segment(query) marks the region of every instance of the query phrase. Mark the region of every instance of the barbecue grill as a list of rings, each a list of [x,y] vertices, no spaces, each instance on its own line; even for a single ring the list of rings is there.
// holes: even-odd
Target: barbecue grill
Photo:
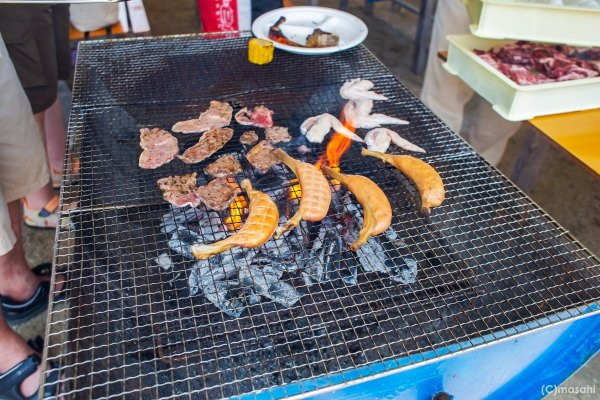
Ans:
[[[43,363],[45,370],[60,370],[60,392],[69,398],[173,398],[279,397],[314,394],[423,366],[472,349],[482,348],[534,333],[597,314],[600,295],[600,261],[421,104],[364,46],[324,57],[305,57],[277,51],[273,63],[259,67],[246,61],[248,35],[235,33],[83,42],[79,46],[67,151],[54,258],[54,273],[66,276],[65,301],[51,300]],[[198,172],[200,185],[208,180],[202,169],[221,154],[232,153],[239,156],[253,185],[276,199],[283,215],[293,207],[291,172],[280,165],[264,176],[255,174],[242,156],[247,150],[237,140],[245,128],[234,123],[234,137],[218,154],[195,166],[176,160],[155,170],[139,169],[139,128],[156,126],[167,129],[175,122],[197,116],[213,99],[231,102],[235,112],[244,106],[263,104],[273,109],[276,124],[288,126],[294,139],[283,146],[290,154],[315,163],[326,145],[310,145],[312,153],[301,155],[295,149],[305,142],[298,129],[304,118],[325,112],[338,115],[343,103],[337,92],[344,81],[358,77],[373,80],[376,90],[391,100],[376,103],[375,111],[410,120],[402,135],[428,151],[422,158],[438,170],[446,185],[447,200],[428,217],[418,216],[418,193],[400,173],[375,159],[361,157],[357,143],[340,159],[342,172],[368,176],[382,187],[395,210],[391,230],[371,240],[357,256],[339,243],[342,236],[360,227],[361,211],[343,189],[335,191],[330,215],[320,224],[303,224],[292,234],[253,251],[229,251],[200,266],[187,254],[190,238],[213,238],[224,232],[223,213],[172,209],[162,198],[155,181],[169,175]],[[261,296],[253,278],[241,282],[236,273],[251,266],[253,272],[275,271],[292,294],[285,298]],[[198,135],[177,135],[182,149],[197,141]],[[226,296],[218,305],[209,287]]]

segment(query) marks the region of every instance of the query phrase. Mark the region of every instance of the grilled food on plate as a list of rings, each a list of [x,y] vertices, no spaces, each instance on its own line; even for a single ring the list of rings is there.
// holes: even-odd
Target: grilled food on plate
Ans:
[[[245,107],[239,111],[235,114],[235,118],[238,123],[244,125],[249,125],[266,128],[273,126],[273,121],[272,119],[273,111],[261,105],[254,107],[254,109],[250,111]]]
[[[385,153],[392,141],[397,146],[409,151],[424,153],[427,151],[403,138],[396,132],[386,128],[376,128],[369,131],[365,137],[365,142],[369,150]]]
[[[146,128],[140,129],[140,146],[143,150],[139,158],[139,167],[145,169],[155,169],[171,161],[176,156],[179,151],[177,139],[168,132],[157,128],[150,129]]]
[[[355,251],[368,241],[369,237],[382,233],[388,229],[391,224],[392,216],[392,210],[388,198],[375,182],[364,176],[343,174],[325,166],[322,166],[322,170],[329,176],[341,182],[356,198],[361,205],[364,213],[363,226],[359,233],[358,239],[350,245],[350,250]]]
[[[209,109],[200,114],[199,118],[178,122],[172,126],[172,132],[185,133],[192,133],[203,132],[224,127],[230,124],[233,110],[229,104],[225,102],[211,101]]]
[[[193,164],[203,161],[219,150],[224,147],[226,143],[230,140],[233,134],[233,129],[229,128],[220,128],[218,129],[210,130],[201,136],[197,144],[185,150],[182,155],[178,156],[184,163]]]
[[[275,153],[294,173],[297,177],[301,188],[302,194],[299,207],[296,213],[282,226],[278,228],[275,237],[277,238],[296,227],[302,219],[314,222],[321,221],[327,214],[331,200],[331,191],[328,181],[320,170],[313,165],[295,159],[291,157],[281,149],[276,149]]]
[[[421,198],[421,213],[429,216],[431,207],[435,207],[441,205],[445,198],[445,189],[441,177],[433,167],[425,162],[414,157],[406,155],[391,155],[369,150],[363,148],[361,152],[362,156],[370,156],[378,158],[394,166],[414,183],[418,190]]]
[[[214,255],[235,247],[253,248],[260,246],[269,240],[275,231],[279,220],[279,213],[277,207],[267,194],[254,190],[249,180],[245,178],[241,183],[241,187],[245,190],[250,200],[248,217],[246,221],[239,231],[225,239],[211,244],[196,244],[192,246],[192,253],[198,259],[207,259]]]

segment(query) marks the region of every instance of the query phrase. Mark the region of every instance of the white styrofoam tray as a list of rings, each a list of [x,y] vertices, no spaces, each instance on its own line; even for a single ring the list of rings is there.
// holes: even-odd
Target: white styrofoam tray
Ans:
[[[462,0],[466,6],[472,22],[469,29],[474,35],[487,38],[524,40],[553,43],[558,43],[582,46],[600,46],[600,9],[571,6],[554,5],[513,0]]]
[[[554,114],[589,109],[600,108],[600,77],[523,86],[518,84],[484,61],[472,51],[473,49],[488,50],[495,46],[515,42],[479,38],[472,35],[448,35],[449,46],[447,62],[443,65],[445,69],[452,74],[458,76],[476,92],[492,104],[494,110],[505,119],[515,121],[529,120],[537,116]]]

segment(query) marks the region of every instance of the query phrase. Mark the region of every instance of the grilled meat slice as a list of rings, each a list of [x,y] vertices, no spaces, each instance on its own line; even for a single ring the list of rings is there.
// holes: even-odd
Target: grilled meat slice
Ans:
[[[200,203],[200,199],[196,193],[197,189],[196,173],[192,173],[179,176],[171,176],[159,179],[157,183],[158,186],[163,193],[163,198],[176,207],[182,207],[186,206],[197,207]]]
[[[237,122],[243,125],[251,125],[265,128],[273,126],[272,115],[273,115],[273,111],[261,105],[255,107],[252,111],[245,107],[235,114],[235,118]]]
[[[441,178],[437,171],[430,165],[423,161],[414,157],[406,155],[391,155],[369,150],[363,148],[361,152],[362,156],[371,156],[382,160],[394,166],[414,183],[418,190],[421,198],[421,214],[426,215],[430,215],[430,208],[441,205],[445,198],[445,189]]]
[[[275,236],[277,238],[296,227],[302,219],[314,222],[321,221],[327,214],[331,200],[331,191],[327,180],[321,171],[313,165],[295,159],[291,157],[280,148],[274,151],[281,161],[282,161],[294,172],[298,179],[301,188],[302,194],[299,207],[296,213],[282,226],[277,229]]]
[[[206,132],[205,131],[222,128],[230,124],[233,110],[231,106],[227,102],[211,101],[209,109],[200,114],[199,118],[178,122],[173,125],[172,129],[174,132],[185,133]]]
[[[328,175],[342,183],[356,198],[361,205],[364,213],[363,226],[356,241],[350,245],[350,250],[355,251],[359,249],[372,236],[382,233],[388,229],[391,224],[392,218],[392,210],[388,198],[375,182],[366,177],[358,175],[347,175],[338,172],[323,165],[322,170]]]
[[[214,255],[235,247],[253,248],[260,246],[269,240],[275,231],[279,218],[279,213],[276,204],[264,193],[253,189],[249,180],[245,178],[241,183],[242,188],[246,191],[250,200],[248,217],[246,221],[239,231],[226,239],[210,244],[196,244],[192,246],[192,252],[197,259],[207,259]]]
[[[140,130],[140,146],[143,150],[139,158],[139,167],[145,169],[154,169],[171,161],[176,156],[179,151],[177,139],[168,132],[157,128],[148,129],[147,127]]]
[[[265,128],[265,136],[266,140],[273,144],[281,142],[288,142],[292,139],[288,132],[288,128],[286,127],[274,126],[272,127]]]
[[[253,145],[258,142],[259,138],[255,131],[251,130],[243,133],[240,137],[240,143],[244,145]]]
[[[205,172],[215,178],[225,178],[234,176],[237,174],[242,172],[242,168],[240,163],[236,157],[230,153],[219,158],[214,162],[210,164],[205,168]]]
[[[197,144],[185,150],[185,151],[182,155],[178,156],[182,161],[188,164],[194,164],[202,161],[209,157],[224,146],[231,138],[233,134],[233,129],[229,128],[221,128],[217,129],[211,130],[202,135]]]
[[[260,173],[265,174],[274,166],[282,161],[276,156],[275,152],[275,148],[267,141],[263,140],[253,147],[245,156],[252,166],[257,169]]]
[[[197,188],[196,193],[202,203],[206,205],[206,207],[212,210],[219,211],[227,209],[236,196],[237,192],[233,185],[229,184],[227,180],[223,178],[219,178],[214,180],[203,186]]]
[[[311,34],[307,36],[306,41],[306,47],[328,47],[337,46],[339,42],[339,36],[322,30],[317,27]]]

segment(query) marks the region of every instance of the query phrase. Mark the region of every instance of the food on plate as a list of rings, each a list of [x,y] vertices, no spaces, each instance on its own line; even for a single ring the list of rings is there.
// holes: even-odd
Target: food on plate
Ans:
[[[206,185],[201,186],[196,190],[196,194],[202,203],[211,210],[220,211],[227,209],[236,196],[237,195],[236,186],[232,185],[224,178],[219,178],[210,182]]]
[[[337,118],[330,114],[326,113],[320,115],[308,118],[301,124],[301,131],[311,143],[321,143],[332,128],[338,133],[354,141],[363,142],[363,139],[344,126]]]
[[[269,28],[268,38],[274,41],[279,43],[299,47],[303,46],[287,38],[282,32],[280,26],[286,22],[286,17],[281,16],[274,25]]]
[[[169,176],[158,180],[157,184],[159,188],[163,193],[163,198],[176,207],[182,207],[186,206],[197,207],[200,203],[200,199],[197,194],[197,182],[196,178],[197,174],[193,173],[177,176]]]
[[[245,178],[241,183],[241,187],[245,190],[250,200],[249,207],[249,213],[246,221],[239,231],[225,239],[211,244],[194,244],[192,247],[192,253],[198,259],[207,259],[214,255],[235,247],[253,248],[260,246],[269,240],[275,231],[279,220],[279,212],[275,203],[264,193],[253,189],[249,180]]]
[[[370,91],[374,86],[372,81],[359,78],[355,78],[348,81],[344,83],[340,89],[340,96],[345,99],[350,100],[368,99],[371,100],[389,100],[386,96]]]
[[[372,156],[392,165],[411,180],[416,186],[421,198],[421,213],[429,216],[431,207],[435,207],[441,205],[445,198],[445,189],[441,177],[433,167],[425,162],[412,156],[404,155],[391,155],[369,150],[363,148],[361,152],[362,156]]]
[[[388,229],[391,224],[392,218],[392,210],[388,198],[375,182],[366,177],[358,175],[349,175],[343,174],[325,166],[322,166],[323,171],[329,176],[342,183],[356,198],[361,205],[363,209],[364,216],[362,229],[360,230],[358,239],[350,245],[350,250],[355,251],[359,249],[372,236],[382,233]]]
[[[275,153],[275,149],[267,140],[263,140],[253,147],[245,156],[245,157],[253,167],[257,169],[260,173],[264,174],[268,172],[273,166],[281,162]]]
[[[313,32],[306,37],[306,44],[304,45],[291,40],[284,35],[281,29],[281,25],[286,22],[286,18],[282,15],[274,25],[269,28],[268,38],[279,43],[297,47],[303,47],[316,48],[337,46],[339,43],[339,36],[322,30],[319,28],[314,29]]]
[[[197,143],[193,146],[185,150],[183,154],[178,157],[184,162],[188,164],[194,164],[202,161],[209,157],[217,151],[224,147],[226,143],[230,140],[233,134],[233,129],[229,128],[220,128],[218,129],[210,130],[202,135]]]
[[[233,110],[231,106],[227,102],[211,101],[209,109],[200,114],[199,119],[192,119],[175,123],[172,128],[172,131],[180,133],[192,133],[203,132],[224,127],[230,124]]]
[[[277,149],[275,152],[279,159],[287,165],[294,173],[298,179],[302,193],[298,210],[285,224],[277,229],[275,236],[277,238],[296,227],[302,219],[308,221],[317,222],[322,220],[327,214],[331,200],[331,190],[327,180],[319,168],[311,164],[294,159],[281,149]]]
[[[369,150],[385,153],[389,147],[390,143],[392,142],[399,147],[409,151],[424,153],[427,151],[403,138],[396,132],[386,128],[375,128],[368,132],[365,138],[365,142]]]
[[[139,158],[139,167],[145,169],[155,169],[173,160],[179,151],[177,139],[168,132],[157,128],[148,129],[143,127],[140,131],[140,146],[143,150]]]
[[[251,112],[246,106],[235,114],[235,118],[237,122],[243,125],[249,125],[266,128],[274,125],[272,119],[273,111],[261,105],[254,107]]]
[[[409,122],[404,120],[379,113],[371,113],[373,106],[373,100],[367,99],[359,99],[355,100],[351,100],[344,106],[343,113],[345,120],[349,122],[353,127],[369,129],[391,124],[404,125],[409,124]]]
[[[257,142],[258,142],[259,138],[255,131],[251,130],[243,133],[240,137],[240,143],[244,145],[253,145]]]
[[[281,142],[288,142],[292,139],[288,132],[288,127],[274,126],[265,128],[265,136],[266,140],[273,144]]]
[[[306,41],[306,47],[314,48],[327,47],[331,47],[339,45],[339,36],[333,34],[329,32],[326,32],[318,28],[311,33],[311,34],[307,36]]]
[[[240,163],[237,158],[232,154],[227,154],[219,158],[214,162],[208,165],[205,169],[205,173],[206,173],[214,178],[225,178],[234,176],[242,172],[242,168]]]
[[[599,64],[592,61],[600,59],[594,56],[599,54],[600,49],[578,49],[570,46],[535,43],[524,41],[495,47],[487,51],[476,49],[472,50],[484,61],[501,72],[519,85],[528,85],[571,80],[600,76]]]

